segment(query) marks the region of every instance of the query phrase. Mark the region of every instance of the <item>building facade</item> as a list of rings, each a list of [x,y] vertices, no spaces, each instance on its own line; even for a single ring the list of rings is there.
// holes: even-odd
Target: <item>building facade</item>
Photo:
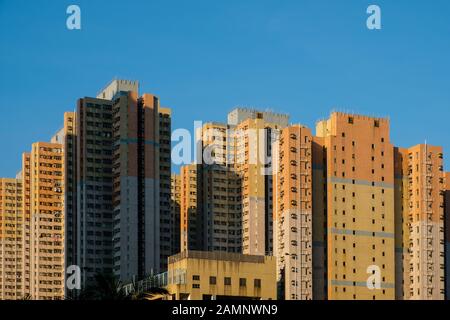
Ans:
[[[23,185],[23,189],[30,192],[30,219],[29,223],[30,237],[29,242],[30,295],[32,299],[41,300],[60,300],[64,298],[65,276],[64,245],[64,161],[63,146],[59,144],[42,142],[33,143],[29,158],[29,175],[29,187],[27,179]]]
[[[180,167],[180,251],[193,250],[199,250],[199,248],[203,248],[202,225],[202,219],[199,206],[201,201],[198,201],[198,187],[197,164],[191,164]]]
[[[76,114],[66,113],[64,127],[67,133],[65,140],[65,146],[67,162],[65,178],[67,184],[66,201],[66,219],[67,223],[66,256],[67,265],[78,265],[81,270],[81,289],[85,288],[94,281],[96,273],[111,273],[113,266],[112,254],[113,250],[112,243],[113,220],[112,209],[112,157],[113,153],[112,142],[112,103],[108,100],[85,97],[77,100]]]
[[[139,98],[137,92],[129,91],[118,91],[113,98],[113,137],[114,141],[113,180],[113,192],[114,228],[113,236],[114,248],[114,273],[124,281],[129,281],[134,277],[141,278],[149,274],[159,272],[167,268],[167,257],[174,253],[170,232],[172,228],[173,221],[170,204],[170,186],[171,164],[170,160],[171,142],[170,136],[171,124],[171,109],[160,108],[158,97],[150,94],[144,94]]]
[[[448,300],[450,299],[450,172],[446,172],[445,177],[445,185],[446,183],[445,192],[445,249],[445,278],[446,282],[445,287],[445,299]]]
[[[181,236],[182,249],[189,248],[193,250],[236,252],[265,255],[273,253],[273,209],[272,146],[280,129],[288,125],[288,115],[238,108],[228,113],[228,124],[213,122],[206,123],[195,132],[198,152],[195,164],[186,166],[181,169],[183,195],[188,198],[182,200],[181,213],[182,217]]]
[[[128,281],[167,269],[167,257],[175,252],[171,232],[174,222],[171,209],[170,192],[170,181],[171,167],[170,158],[171,110],[159,107],[159,98],[151,94],[138,95],[139,82],[124,80],[113,80],[95,98],[85,97],[78,100],[76,111],[65,113],[64,126],[61,134],[64,145],[67,165],[65,169],[67,238],[66,243],[66,264],[79,266],[82,274],[82,289],[92,284],[97,273],[113,273],[123,281]]]
[[[217,252],[184,251],[169,258],[168,279],[167,289],[171,294],[171,300],[217,300],[228,299],[251,300],[276,300],[276,265],[275,258],[271,256],[245,255],[235,253]]]
[[[22,183],[21,179],[16,179],[0,178],[0,300],[16,300],[21,299],[25,296],[23,270],[23,264],[24,262],[22,254],[23,250],[23,226],[24,220],[22,200]]]
[[[322,137],[326,155],[326,202],[327,206],[326,227],[327,240],[326,247],[326,260],[327,298],[332,300],[373,299],[395,299],[394,218],[394,150],[389,138],[389,120],[334,112],[328,120],[318,122],[316,129],[318,137]],[[372,283],[367,284],[370,273],[379,276],[379,287]]]
[[[287,126],[289,119],[288,115],[237,108],[228,114],[228,123],[230,127],[233,147],[232,151],[233,161],[233,168],[241,179],[242,213],[242,254],[260,255],[273,254],[273,207],[272,146],[276,139],[280,130]]]
[[[442,148],[425,144],[421,144],[407,149],[396,149],[396,185],[397,257],[396,261],[397,273],[397,299],[430,300],[444,300],[445,288],[444,271],[444,208],[445,182],[443,170],[443,153]]]
[[[289,300],[309,300],[313,299],[312,278],[312,194],[312,135],[310,129],[297,125],[284,128],[281,133],[274,154],[278,154],[278,159],[274,167],[274,208],[274,248],[277,261],[277,280],[279,284],[279,298]]]
[[[171,198],[170,202],[171,204],[172,226],[171,234],[172,242],[172,247],[175,254],[180,253],[181,233],[180,234],[181,223],[181,175],[172,173],[171,176]]]

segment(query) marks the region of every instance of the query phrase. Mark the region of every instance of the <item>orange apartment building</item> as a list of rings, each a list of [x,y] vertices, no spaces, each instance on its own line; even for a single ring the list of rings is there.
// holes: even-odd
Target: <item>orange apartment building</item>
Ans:
[[[443,152],[442,147],[432,146],[425,144],[421,144],[407,149],[396,148],[395,159],[396,181],[396,277],[396,298],[411,300],[444,300],[445,289],[444,244],[444,208],[445,182],[443,170]]]
[[[23,217],[22,198],[22,181],[19,179],[0,178],[0,300],[16,300],[24,297],[23,264],[22,248],[23,244]]]
[[[309,300],[313,298],[312,281],[312,137],[310,129],[297,125],[284,128],[281,133],[273,153],[278,155],[278,161],[274,166],[274,215],[273,219],[274,227],[274,248],[277,261],[277,280],[279,284],[279,298],[287,300]]]
[[[29,228],[30,232],[29,241],[29,276],[30,296],[36,300],[61,300],[64,296],[64,279],[65,275],[64,250],[64,160],[62,144],[39,142],[32,145],[32,150],[29,156],[29,170],[27,163],[28,155],[24,156],[25,167],[22,172],[26,177],[29,173],[29,178],[25,179],[23,187],[25,194],[29,193]]]
[[[326,267],[323,271],[326,293],[321,293],[322,287],[316,289],[316,296],[333,300],[338,299],[352,300],[395,299],[394,222],[394,149],[389,138],[389,120],[335,112],[333,112],[329,119],[317,123],[317,143],[323,143],[324,156],[323,169],[326,175],[326,186],[315,186],[314,191],[323,188],[326,195],[326,240],[324,247],[326,251],[325,261]],[[374,272],[380,276],[380,289],[367,286],[367,281]],[[313,213],[318,215],[319,229],[323,216],[317,209]],[[320,168],[316,174],[315,183],[320,182]],[[321,286],[320,275],[317,273],[315,282]],[[321,261],[315,264],[320,271]],[[319,146],[314,154],[320,155]],[[321,199],[321,192],[314,196]],[[321,233],[315,239],[320,242]]]

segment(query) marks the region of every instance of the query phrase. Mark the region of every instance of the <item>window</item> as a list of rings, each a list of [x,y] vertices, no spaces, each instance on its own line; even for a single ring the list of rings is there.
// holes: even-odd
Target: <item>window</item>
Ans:
[[[198,275],[193,275],[193,281],[200,281],[200,276]]]
[[[231,285],[231,278],[229,277],[225,277],[224,280],[224,285]]]
[[[240,278],[239,281],[239,286],[241,287],[245,287],[246,285],[246,278]]]
[[[210,276],[209,280],[210,278],[209,283],[212,285],[216,285],[216,277],[214,276]]]
[[[194,284],[193,283],[192,288],[199,289],[200,288],[200,284]]]
[[[261,288],[261,279],[254,279],[254,287],[257,288]]]

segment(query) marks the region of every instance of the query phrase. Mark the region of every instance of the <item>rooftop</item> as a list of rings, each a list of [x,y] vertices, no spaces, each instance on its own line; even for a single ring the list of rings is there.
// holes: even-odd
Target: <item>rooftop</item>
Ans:
[[[261,263],[265,263],[266,256],[254,255],[246,255],[237,253],[221,252],[192,251],[184,251],[169,257],[169,264],[177,262],[184,259],[199,259],[210,260],[231,261],[240,262]]]

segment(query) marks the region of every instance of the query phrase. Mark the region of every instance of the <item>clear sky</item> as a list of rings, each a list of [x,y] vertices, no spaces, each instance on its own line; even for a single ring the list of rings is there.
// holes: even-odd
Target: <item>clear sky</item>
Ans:
[[[225,121],[227,112],[236,106],[255,107],[289,113],[293,123],[301,123],[314,128],[316,120],[327,117],[332,109],[378,116],[388,116],[391,120],[391,139],[394,144],[405,147],[424,142],[444,146],[447,153],[446,169],[450,170],[450,20],[450,0],[370,0],[291,0],[199,0],[181,1],[168,0],[128,1],[84,0],[0,0],[0,151],[0,176],[13,176],[20,168],[20,156],[23,151],[28,151],[32,142],[48,139],[62,125],[63,111],[74,110],[78,97],[93,96],[113,77],[140,80],[142,92],[154,93],[160,97],[162,105],[173,108],[173,128],[192,128],[194,120]],[[371,4],[380,5],[382,12],[382,30],[372,32],[366,28],[366,9]],[[66,9],[72,3],[81,7],[82,29],[70,31],[66,27]]]

